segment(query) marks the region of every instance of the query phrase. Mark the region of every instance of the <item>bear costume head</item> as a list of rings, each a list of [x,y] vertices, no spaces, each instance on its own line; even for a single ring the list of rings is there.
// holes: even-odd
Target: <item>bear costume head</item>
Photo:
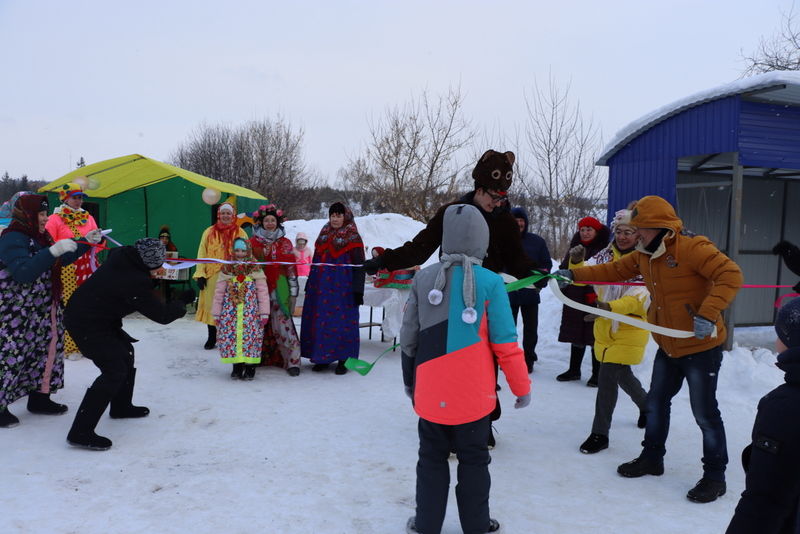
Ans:
[[[515,154],[509,151],[502,153],[489,149],[479,159],[472,173],[475,184],[475,189],[481,188],[499,191],[503,192],[508,190],[512,182],[513,170],[513,164],[515,160]]]

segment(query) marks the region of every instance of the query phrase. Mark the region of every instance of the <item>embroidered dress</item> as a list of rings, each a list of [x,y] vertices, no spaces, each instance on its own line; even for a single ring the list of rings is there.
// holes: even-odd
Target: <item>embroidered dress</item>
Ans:
[[[361,268],[312,265],[306,288],[302,319],[301,355],[315,363],[330,363],[344,360],[349,357],[358,358],[359,348],[359,313],[353,295],[364,291],[364,274]],[[345,214],[343,226],[335,230],[328,223],[324,226],[315,244],[313,263],[360,264],[364,262],[364,247],[349,208]]]
[[[300,341],[289,308],[291,297],[290,284],[297,288],[293,265],[272,264],[263,266],[270,294],[270,318],[264,329],[262,352],[262,365],[271,365],[288,369],[300,366]],[[250,242],[257,261],[287,262],[291,263],[296,261],[291,241],[285,237],[282,227],[270,232],[257,227]]]
[[[55,241],[71,238],[78,239],[85,236],[88,232],[97,228],[94,218],[84,209],[74,209],[66,205],[61,205],[55,209],[53,214],[49,217],[45,228]],[[82,256],[72,264],[64,266],[61,271],[62,293],[63,302],[66,305],[75,290],[97,269],[96,248],[92,247],[91,251]],[[78,354],[79,350],[69,334],[65,332],[64,343],[64,353],[69,354]]]
[[[263,330],[260,323],[259,302],[257,292],[256,281],[249,275],[240,274],[230,277],[221,273],[219,283],[225,283],[225,290],[218,322],[218,343],[222,363],[237,363],[258,364],[261,360],[261,351]]]
[[[198,258],[230,259],[230,252],[233,241],[236,237],[248,238],[246,233],[234,223],[226,226],[219,222],[204,231],[201,237],[197,255]],[[216,263],[202,263],[197,265],[193,278],[206,278],[206,288],[199,292],[198,304],[195,319],[208,325],[215,325],[211,309],[213,301],[213,293],[222,264]]]

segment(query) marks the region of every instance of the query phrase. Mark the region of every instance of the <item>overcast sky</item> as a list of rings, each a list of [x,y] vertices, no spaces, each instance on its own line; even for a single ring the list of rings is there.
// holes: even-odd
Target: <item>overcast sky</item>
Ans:
[[[792,0],[529,1],[346,1],[160,1],[0,0],[0,172],[51,180],[71,171],[81,155],[89,163],[136,152],[163,161],[203,122],[235,124],[280,115],[305,132],[305,154],[308,165],[330,178],[367,142],[369,117],[379,117],[386,107],[405,103],[424,89],[436,96],[459,84],[466,99],[465,114],[477,128],[511,134],[525,113],[524,95],[537,79],[546,82],[549,71],[562,86],[569,83],[584,112],[600,124],[605,139],[643,114],[688,94],[737,79],[744,67],[740,51],[753,52],[761,37],[775,33]]]

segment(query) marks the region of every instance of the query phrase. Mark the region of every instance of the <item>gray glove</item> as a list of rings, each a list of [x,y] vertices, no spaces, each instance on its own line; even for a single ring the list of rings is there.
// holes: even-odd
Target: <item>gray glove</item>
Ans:
[[[703,339],[711,335],[713,332],[715,325],[713,322],[699,315],[695,315],[693,321],[694,319],[694,334],[696,338]]]
[[[413,392],[411,387],[409,386],[404,386],[404,391],[406,395],[408,398],[413,400]]]
[[[584,246],[579,244],[569,250],[570,261],[575,264],[583,262],[585,258],[585,254],[586,250]]]
[[[101,242],[103,238],[102,234],[100,229],[95,229],[85,234],[85,238],[89,243],[93,244],[97,244]]]
[[[562,288],[567,287],[575,279],[570,269],[559,269],[552,274],[558,277],[567,278],[569,281],[558,279],[557,280],[559,287]]]
[[[525,408],[530,404],[531,398],[531,394],[529,393],[517,398],[514,405],[515,409]]]
[[[56,258],[68,252],[74,252],[77,248],[77,244],[74,240],[70,239],[63,239],[58,241],[49,248],[50,253]]]

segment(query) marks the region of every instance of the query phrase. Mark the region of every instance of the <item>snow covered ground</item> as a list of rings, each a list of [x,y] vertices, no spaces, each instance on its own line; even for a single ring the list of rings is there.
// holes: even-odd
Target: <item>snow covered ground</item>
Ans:
[[[402,388],[399,352],[387,354],[365,378],[353,372],[341,376],[313,373],[305,360],[300,377],[292,378],[278,368],[261,368],[253,382],[232,381],[215,351],[203,351],[206,327],[188,317],[165,327],[134,316],[124,326],[136,338],[137,384],[134,401],[150,407],[150,416],[140,420],[101,419],[97,432],[115,441],[111,451],[93,452],[71,448],[64,441],[80,398],[98,372],[89,360],[67,361],[66,388],[53,397],[71,407],[67,416],[51,417],[28,414],[24,398],[9,407],[21,420],[21,426],[0,431],[3,457],[0,467],[0,533],[286,533],[363,534],[403,532],[406,519],[413,514],[416,452],[416,418]],[[738,346],[724,357],[718,395],[727,432],[730,458],[727,495],[708,505],[686,501],[685,493],[700,477],[701,436],[690,411],[686,387],[675,397],[664,476],[627,479],[617,476],[615,466],[638,455],[643,432],[636,427],[637,410],[622,393],[612,427],[610,449],[589,457],[578,452],[578,445],[589,435],[596,389],[585,387],[590,361],[584,361],[584,381],[559,384],[554,377],[567,367],[569,347],[556,341],[561,306],[545,291],[540,312],[539,362],[533,372],[533,404],[524,410],[512,410],[513,397],[501,379],[504,416],[495,424],[498,447],[493,451],[491,511],[507,533],[717,533],[725,530],[744,484],[739,454],[748,441],[758,398],[783,381],[775,365],[772,328],[737,329]],[[358,219],[368,245],[396,245],[422,226],[394,216],[372,216]],[[391,344],[362,331],[361,358],[372,361]],[[656,345],[650,343],[644,363],[634,369],[647,387]],[[444,533],[460,533],[452,490]]]

